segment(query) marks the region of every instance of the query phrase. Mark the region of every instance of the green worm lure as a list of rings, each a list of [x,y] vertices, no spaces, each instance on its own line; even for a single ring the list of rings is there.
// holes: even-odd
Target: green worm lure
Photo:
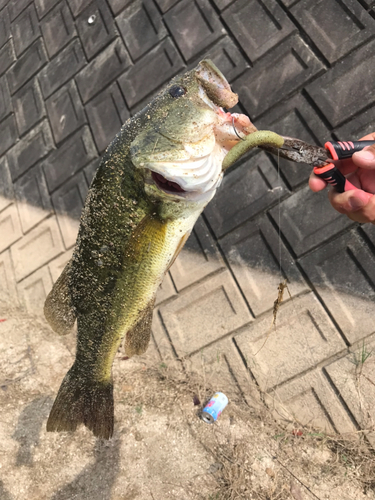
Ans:
[[[223,161],[222,166],[223,171],[224,171],[231,166],[246,153],[252,148],[265,145],[270,146],[277,148],[281,148],[284,143],[284,139],[279,135],[271,131],[262,130],[264,131],[260,131],[254,132],[248,135],[242,140],[237,143],[227,154]]]

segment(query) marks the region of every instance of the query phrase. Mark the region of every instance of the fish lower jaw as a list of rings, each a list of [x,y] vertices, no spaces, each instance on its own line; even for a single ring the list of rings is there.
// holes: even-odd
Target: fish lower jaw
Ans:
[[[151,171],[151,175],[152,179],[158,188],[165,192],[169,194],[173,194],[186,193],[186,192],[178,183],[171,181],[170,181],[157,172]]]
[[[205,192],[200,191],[185,191],[176,181],[170,181],[160,174],[156,172],[149,170],[147,177],[146,175],[145,184],[146,191],[151,197],[163,198],[167,200],[179,202],[183,201],[188,202],[208,203],[214,195],[216,188]]]

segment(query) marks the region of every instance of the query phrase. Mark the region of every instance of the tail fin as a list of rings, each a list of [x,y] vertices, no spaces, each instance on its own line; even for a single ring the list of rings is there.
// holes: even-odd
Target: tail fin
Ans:
[[[62,383],[47,422],[47,431],[75,431],[78,425],[82,423],[93,432],[96,437],[107,439],[113,436],[114,416],[113,385],[112,381],[106,382],[91,381],[82,371],[77,369],[76,362],[66,375]]]

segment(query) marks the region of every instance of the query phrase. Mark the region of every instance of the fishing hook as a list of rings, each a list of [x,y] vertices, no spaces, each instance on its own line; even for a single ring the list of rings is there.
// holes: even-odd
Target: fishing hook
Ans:
[[[241,137],[238,133],[234,124],[234,117],[232,117],[232,125],[235,132],[235,133],[240,140],[244,141],[245,139]]]

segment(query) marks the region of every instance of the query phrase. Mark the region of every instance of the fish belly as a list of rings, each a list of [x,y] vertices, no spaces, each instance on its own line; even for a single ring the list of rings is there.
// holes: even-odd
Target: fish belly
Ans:
[[[135,232],[125,250],[124,259],[124,271],[116,285],[109,322],[98,353],[98,361],[101,365],[99,371],[103,378],[110,378],[113,360],[123,338],[125,337],[125,351],[127,355],[142,354],[146,350],[150,339],[153,308],[157,291],[166,273],[185,243],[200,213],[199,211],[175,220],[165,220],[152,216],[146,216]]]

